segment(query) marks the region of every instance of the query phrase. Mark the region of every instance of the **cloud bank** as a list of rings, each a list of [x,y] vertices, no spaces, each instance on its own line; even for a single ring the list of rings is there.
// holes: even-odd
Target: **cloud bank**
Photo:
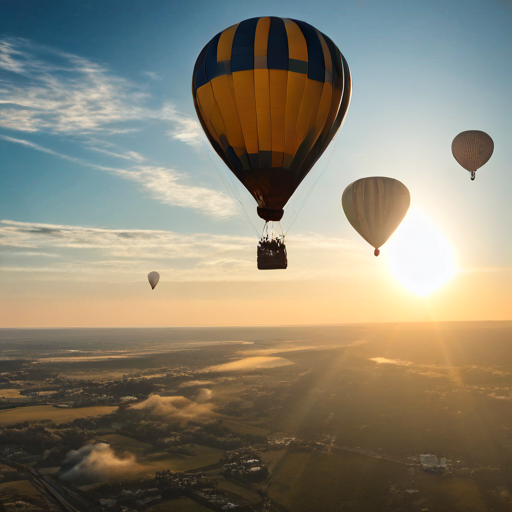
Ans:
[[[190,387],[204,386],[209,385],[214,383],[213,381],[209,380],[194,380],[190,381],[184,382],[179,385],[179,389]]]
[[[293,364],[293,363],[286,359],[278,357],[254,356],[256,357],[250,357],[215,366],[208,368],[209,371],[220,372],[242,371],[246,371],[271,368]]]
[[[6,219],[0,221],[0,253],[3,271],[16,276],[17,283],[23,280],[36,280],[79,281],[95,279],[102,281],[115,282],[139,281],[151,270],[157,269],[162,277],[162,282],[208,281],[267,280],[266,275],[257,271],[255,265],[256,241],[253,237],[207,234],[181,234],[173,231],[128,229],[115,229],[57,224],[11,221]],[[295,234],[288,245],[294,253],[294,265],[293,274],[288,273],[272,276],[275,280],[332,278],[332,267],[349,274],[349,265],[341,265],[339,261],[350,262],[350,275],[359,267],[362,249],[344,239],[322,235]],[[325,265],[317,266],[318,250],[322,253]]]
[[[207,420],[214,415],[213,408],[213,404],[201,403],[194,402],[182,396],[163,397],[159,395],[151,395],[148,399],[143,402],[133,405],[131,409],[142,410],[151,415],[166,419],[168,421],[179,422],[181,423],[189,421]]]
[[[75,482],[102,482],[116,480],[120,480],[133,477],[145,470],[143,466],[137,463],[134,455],[130,453],[122,458],[116,455],[111,447],[105,443],[90,443],[77,450],[70,451],[66,456],[63,465],[71,468],[61,474],[60,479],[64,481]]]
[[[196,402],[201,403],[205,402],[209,400],[213,397],[213,391],[207,388],[202,388],[197,391],[197,392],[194,398]]]

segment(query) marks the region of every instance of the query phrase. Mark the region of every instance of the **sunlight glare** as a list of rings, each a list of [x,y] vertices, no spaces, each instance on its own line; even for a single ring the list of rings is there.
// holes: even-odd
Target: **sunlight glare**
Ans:
[[[388,251],[391,272],[404,286],[418,295],[425,296],[437,290],[454,276],[456,268],[453,251],[449,243],[446,239],[427,218],[415,210],[409,212],[402,224],[390,241]]]

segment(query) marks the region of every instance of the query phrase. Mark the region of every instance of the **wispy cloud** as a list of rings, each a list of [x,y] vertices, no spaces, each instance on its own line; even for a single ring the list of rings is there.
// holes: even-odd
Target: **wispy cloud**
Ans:
[[[189,281],[266,280],[269,276],[257,271],[255,263],[256,249],[256,240],[250,237],[204,234],[181,234],[173,231],[155,230],[129,230],[1,220],[0,225],[0,253],[3,262],[2,270],[6,272],[21,271],[32,279],[38,279],[37,274],[53,274],[55,279],[79,279],[86,275],[110,275],[115,280],[128,280],[157,266],[159,271],[166,272],[176,281]],[[292,279],[313,279],[328,276],[332,278],[334,265],[344,269],[339,261],[349,262],[351,274],[357,269],[360,252],[355,246],[346,240],[324,236],[303,234],[294,236],[294,272],[273,275],[273,281]],[[35,258],[20,260],[18,253],[37,252],[61,256],[55,261],[51,258],[40,261]],[[325,258],[322,265],[317,265],[319,252],[330,255]]]
[[[199,123],[192,119],[185,117],[178,112],[174,104],[168,102],[164,107],[163,112],[163,118],[172,122],[175,126],[167,133],[173,138],[199,149],[205,140],[205,137]]]
[[[4,40],[0,42],[0,68],[13,73],[21,73],[25,70],[22,62],[23,53],[13,47],[15,43]]]
[[[7,38],[0,41],[0,127],[27,132],[43,131],[60,134],[90,134],[95,133],[116,134],[139,129],[141,121],[158,120],[169,123],[172,137],[195,147],[200,143],[201,135],[199,124],[194,120],[178,112],[173,104],[168,102],[157,108],[148,107],[150,96],[146,89],[129,80],[115,75],[106,66],[76,55],[35,44],[27,40],[18,38]],[[153,72],[144,73],[155,80],[158,75]]]
[[[157,72],[151,71],[143,71],[142,74],[152,80],[161,80],[162,78]]]
[[[136,183],[158,201],[169,205],[192,209],[218,218],[236,215],[236,209],[230,198],[223,192],[215,190],[196,182],[187,174],[163,165],[149,165],[151,159],[132,149],[128,150],[108,141],[108,136],[120,135],[142,129],[149,122],[162,122],[164,131],[171,137],[196,149],[201,146],[204,136],[198,122],[180,113],[172,102],[166,101],[158,108],[148,108],[149,95],[145,89],[123,78],[114,75],[107,67],[78,56],[38,45],[23,39],[11,38],[0,40],[0,127],[26,132],[43,132],[71,136],[74,142],[80,141],[83,147],[97,154],[97,158],[103,155],[135,164],[126,168],[103,165],[57,151],[22,138],[0,135],[0,139],[38,151],[87,167],[105,171]],[[143,72],[154,80],[158,77],[155,72]]]
[[[37,144],[23,139],[19,139],[7,136],[0,135],[0,140],[2,140],[27,147],[32,149],[38,151],[55,156],[59,158],[79,164],[84,166],[106,171],[113,172],[117,171],[117,169],[96,164],[87,161],[80,158],[74,157],[60,153]]]
[[[187,174],[179,172],[170,168],[146,166],[136,166],[129,169],[123,169],[104,166],[89,162],[83,159],[69,156],[52,150],[26,140],[0,135],[0,139],[27,147],[45,153],[88,167],[108,172],[137,183],[153,197],[160,202],[173,206],[193,209],[218,218],[236,215],[236,209],[232,201],[225,193],[201,186],[189,184],[190,178]],[[94,150],[107,153],[120,158],[140,161],[145,158],[134,152],[129,152],[125,155],[117,154],[94,146]]]
[[[79,159],[65,155],[44,147],[26,140],[11,137],[2,135],[0,135],[0,139],[9,142],[31,148],[31,149],[49,154],[71,161],[79,163],[81,159]]]
[[[20,38],[3,41],[3,50],[8,56],[0,62],[0,66],[5,62],[5,70],[13,74],[2,73],[0,100],[0,126],[21,131],[47,131],[57,133],[88,133],[102,131],[108,132],[112,124],[138,120],[148,115],[143,103],[149,95],[127,80],[111,75],[105,67],[78,56],[34,45]]]
[[[182,235],[176,232],[159,230],[126,230],[24,222],[0,220],[0,246],[23,247],[41,247],[50,246],[64,248],[95,249],[105,249],[113,256],[134,258],[141,257],[150,258],[164,255],[168,258],[181,257],[185,252],[190,258],[199,257],[205,250],[214,249],[234,249],[241,243],[254,242],[251,237],[235,237],[220,235],[192,234]],[[156,254],[154,248],[160,248]],[[125,253],[129,247],[130,254]]]
[[[219,274],[217,266],[204,266],[204,262],[210,259],[217,260],[229,255],[239,263],[232,265],[234,272],[248,268],[246,260],[242,255],[248,251],[253,252],[254,239],[247,237],[234,237],[221,235],[191,234],[184,235],[176,232],[159,230],[122,230],[64,225],[21,222],[2,220],[0,224],[0,252],[4,258],[3,270],[9,270],[6,256],[10,255],[14,264],[10,270],[23,268],[17,256],[17,252],[36,251],[63,256],[62,261],[37,267],[30,265],[25,269],[35,272],[85,273],[100,274],[109,273],[114,270],[119,274],[130,274],[137,273],[160,260],[169,266],[179,269],[180,277],[193,280],[212,277]]]
[[[108,150],[91,145],[87,145],[88,149],[97,152],[110,156],[121,159],[131,161],[142,162],[146,160],[144,156],[134,151],[126,151],[123,153]]]
[[[170,205],[199,210],[215,217],[227,217],[236,214],[236,209],[232,201],[226,194],[203,187],[184,183],[189,179],[186,175],[169,168],[145,166],[140,166],[128,171],[117,171],[116,173],[124,178],[137,182],[150,192],[152,196],[162,202]]]

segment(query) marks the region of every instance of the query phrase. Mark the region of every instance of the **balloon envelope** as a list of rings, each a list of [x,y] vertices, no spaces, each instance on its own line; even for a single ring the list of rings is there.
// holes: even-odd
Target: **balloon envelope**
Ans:
[[[346,217],[357,232],[369,243],[375,248],[375,256],[379,254],[378,250],[389,238],[399,225],[407,213],[410,203],[410,194],[407,188],[400,181],[386,177],[368,177],[353,182],[344,191],[342,197],[342,204]]]
[[[343,122],[349,106],[351,94],[351,80],[349,67],[336,45],[326,36],[307,23],[285,18],[263,17],[249,19],[232,26],[215,36],[203,49],[196,62],[193,75],[192,90],[195,108],[202,126],[212,146],[225,163],[257,201],[259,216],[266,220],[280,220],[285,205],[300,183],[322,154]]]
[[[151,287],[153,289],[155,288],[159,281],[160,277],[159,273],[155,271],[153,271],[148,274],[148,280]]]
[[[475,171],[483,166],[492,156],[494,148],[494,144],[492,138],[484,132],[476,130],[472,130],[459,133],[452,142],[452,153],[454,157],[461,166],[472,173],[473,180]]]

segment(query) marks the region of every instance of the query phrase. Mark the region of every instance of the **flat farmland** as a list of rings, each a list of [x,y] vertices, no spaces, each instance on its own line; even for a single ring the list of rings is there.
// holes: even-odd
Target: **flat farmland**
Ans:
[[[210,512],[211,509],[203,506],[188,498],[180,498],[178,499],[164,502],[149,508],[146,512],[166,512],[170,511],[175,512]]]
[[[18,389],[0,389],[0,398],[10,399],[11,398],[24,398],[28,399],[28,397],[24,397],[24,396],[20,394],[20,390]]]
[[[269,496],[278,503],[295,512],[305,512],[313,510],[379,511],[405,512],[426,509],[442,512],[484,512],[488,510],[504,512],[510,510],[511,505],[508,499],[499,495],[499,489],[490,489],[487,482],[469,476],[441,475],[427,474],[418,469],[402,464],[355,454],[333,454],[313,452],[288,452],[276,465],[273,472]]]
[[[168,469],[175,472],[190,471],[206,467],[218,463],[225,451],[198,445],[190,445],[194,455],[180,455],[170,454],[163,452],[150,454],[143,457],[138,461],[149,468],[152,473],[163,470]]]
[[[191,452],[189,455],[179,454],[172,454],[155,449],[153,445],[139,441],[130,437],[117,434],[108,434],[95,437],[97,442],[103,442],[109,444],[118,457],[123,458],[127,454],[131,454],[135,456],[136,463],[134,466],[136,469],[130,477],[137,478],[141,476],[154,476],[155,471],[170,470],[176,472],[189,471],[209,466],[219,462],[224,452],[220,450],[204,446],[192,444],[187,446]]]
[[[58,408],[47,405],[40,405],[36,406],[19,407],[0,411],[0,426],[6,426],[27,421],[34,422],[45,420],[50,420],[56,423],[65,423],[78,418],[82,418],[92,416],[94,417],[109,414],[117,409],[117,406],[100,406],[77,408]]]
[[[16,481],[8,482],[0,484],[0,496],[4,496],[29,495],[37,495],[39,494],[35,487],[27,480],[20,480]]]
[[[129,452],[139,457],[154,450],[153,446],[151,444],[145,443],[129,437],[113,433],[104,435],[96,437],[96,442],[104,442],[110,445],[114,451],[118,453]]]

